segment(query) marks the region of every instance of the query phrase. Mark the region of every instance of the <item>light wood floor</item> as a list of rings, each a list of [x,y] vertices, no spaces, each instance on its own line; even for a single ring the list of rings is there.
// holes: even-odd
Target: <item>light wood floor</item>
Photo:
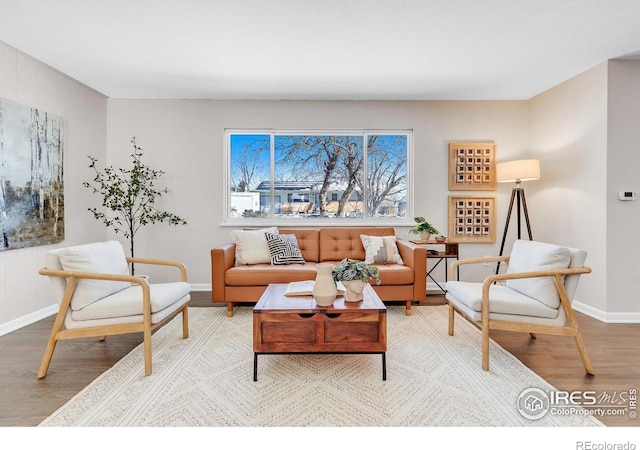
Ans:
[[[39,381],[35,376],[53,323],[53,316],[16,331],[0,337],[0,426],[9,427],[37,425],[125,355],[141,342],[141,335],[111,336],[102,343],[93,338],[65,341],[58,343],[47,377]],[[526,333],[492,332],[492,338],[557,389],[571,391],[580,390],[605,391],[610,394],[640,387],[640,324],[606,324],[578,313],[578,318],[596,373],[594,378],[585,374],[573,338],[539,335],[537,340],[531,340]],[[621,417],[598,417],[607,426],[640,426],[640,419],[632,419],[627,415]],[[209,292],[193,292],[191,306],[212,307]],[[423,304],[440,305],[445,302],[442,295],[430,295]],[[478,370],[482,369],[478,360]]]

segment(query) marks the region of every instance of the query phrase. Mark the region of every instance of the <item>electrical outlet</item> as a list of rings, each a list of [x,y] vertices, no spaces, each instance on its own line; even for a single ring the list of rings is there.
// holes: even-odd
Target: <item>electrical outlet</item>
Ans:
[[[490,264],[489,262],[485,262],[484,261],[483,266],[489,266]],[[487,258],[490,256],[488,255],[484,255],[483,258]]]

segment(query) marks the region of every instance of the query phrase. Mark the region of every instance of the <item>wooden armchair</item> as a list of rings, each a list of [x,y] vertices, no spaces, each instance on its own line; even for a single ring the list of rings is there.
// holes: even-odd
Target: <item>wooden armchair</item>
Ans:
[[[183,339],[188,338],[188,303],[190,299],[190,286],[187,282],[187,274],[185,266],[181,262],[141,258],[126,257],[120,242],[109,241],[81,245],[47,251],[45,257],[46,267],[38,271],[42,275],[49,276],[59,308],[38,373],[38,379],[46,376],[58,340],[99,336],[102,341],[109,335],[143,332],[144,341],[145,376],[152,374],[151,331],[182,312]],[[179,269],[181,281],[168,283],[150,284],[143,277],[129,275],[129,266],[131,262],[175,267]]]
[[[533,241],[516,240],[510,256],[468,259],[456,261],[451,265],[446,297],[449,304],[449,335],[454,335],[454,311],[458,312],[480,328],[482,333],[482,369],[489,371],[489,354],[490,330],[494,329],[527,332],[534,338],[536,333],[571,336],[575,339],[586,373],[593,375],[594,371],[571,306],[580,275],[590,273],[591,269],[583,265],[587,254],[582,250]],[[457,268],[463,265],[499,262],[507,262],[507,273],[489,276],[481,283],[462,282],[456,279]]]

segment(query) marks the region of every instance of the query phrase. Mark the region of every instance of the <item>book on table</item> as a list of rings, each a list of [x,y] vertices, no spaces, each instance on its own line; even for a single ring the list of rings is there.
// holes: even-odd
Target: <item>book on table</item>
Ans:
[[[306,280],[308,281],[290,282],[288,285],[284,295],[287,296],[312,296],[313,289],[315,281],[311,280]],[[337,295],[340,296],[345,293],[345,287],[339,280],[337,283]]]

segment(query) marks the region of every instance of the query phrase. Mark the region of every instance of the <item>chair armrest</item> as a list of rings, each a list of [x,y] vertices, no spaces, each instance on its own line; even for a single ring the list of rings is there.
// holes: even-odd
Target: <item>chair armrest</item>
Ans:
[[[180,270],[181,278],[181,282],[187,282],[187,274],[186,267],[183,263],[176,261],[155,259],[135,257],[126,257],[128,263],[135,263],[153,265],[169,266],[176,267]]]
[[[74,271],[51,269],[43,268],[39,270],[39,275],[61,277],[66,278],[87,279],[91,279],[109,281],[121,281],[142,284],[149,284],[143,277],[132,275],[126,275],[110,274],[78,271]]]
[[[451,265],[449,271],[449,280],[456,280],[457,268],[462,265],[479,264],[494,262],[498,262],[509,261],[510,257],[508,254],[503,256],[496,256],[477,258],[471,258],[454,261]]]
[[[525,272],[507,273],[492,275],[488,277],[484,280],[483,285],[490,285],[497,281],[500,281],[512,279],[535,278],[542,277],[552,277],[557,275],[562,276],[584,274],[590,273],[591,269],[586,266],[582,266],[584,267],[560,269],[537,271]]]
[[[235,253],[236,243],[228,242],[211,250],[211,269],[212,291],[212,302],[225,302],[225,272],[234,266],[235,262]]]

